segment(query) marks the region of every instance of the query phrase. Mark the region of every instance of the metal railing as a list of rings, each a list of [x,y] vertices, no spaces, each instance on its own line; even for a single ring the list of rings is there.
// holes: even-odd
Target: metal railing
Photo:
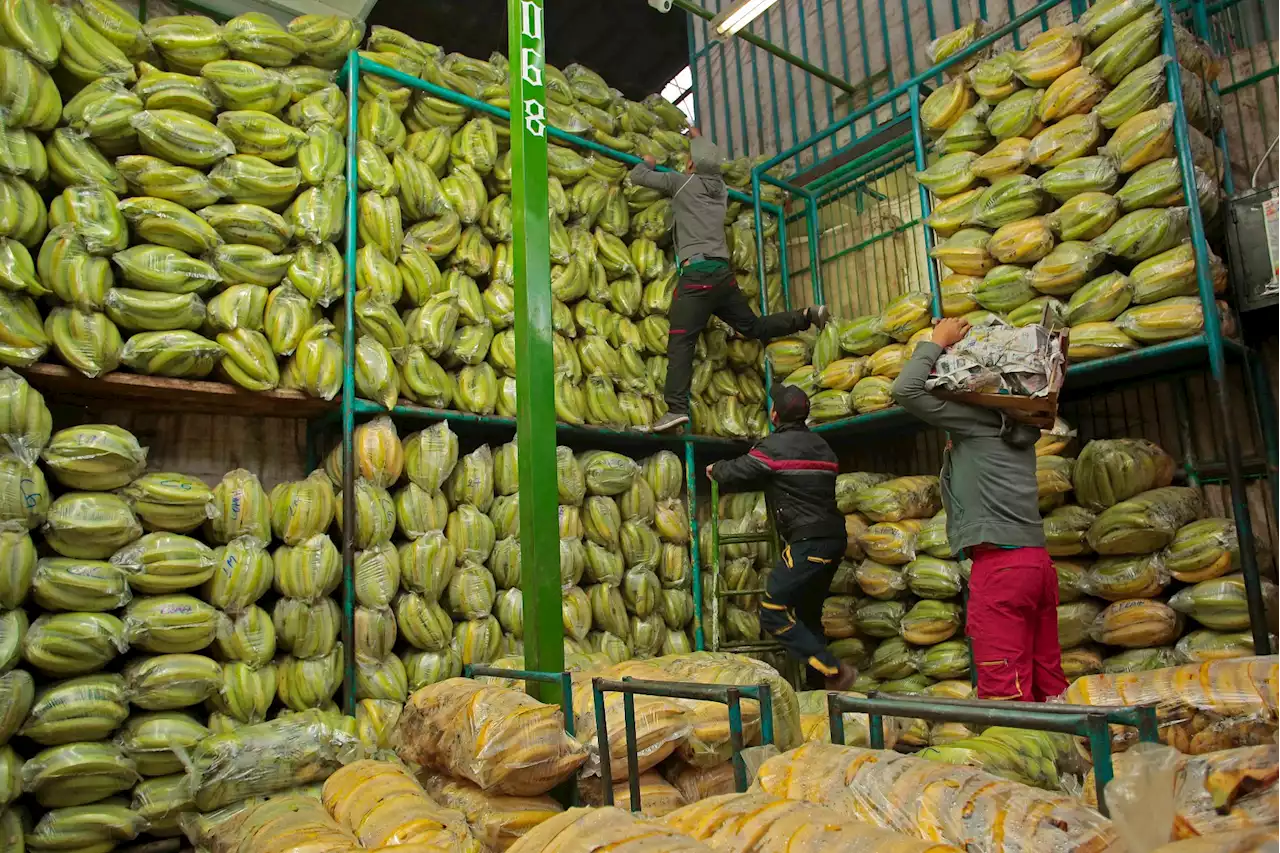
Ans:
[[[1094,769],[1099,810],[1109,817],[1104,790],[1114,776],[1110,725],[1136,726],[1142,742],[1158,742],[1157,720],[1154,707],[1150,705],[1116,708],[1050,703],[1023,703],[1019,702],[873,695],[862,697],[832,692],[828,694],[828,715],[832,744],[843,744],[845,739],[843,714],[849,711],[868,714],[869,744],[874,749],[885,749],[884,716],[924,719],[933,722],[957,722],[986,726],[995,725],[1074,735],[1088,740]]]
[[[597,733],[603,806],[614,805],[611,759],[605,693],[615,692],[623,694],[623,703],[630,804],[632,812],[641,811],[641,796],[638,766],[634,695],[641,695],[722,703],[728,706],[730,744],[736,790],[744,793],[749,784],[742,752],[745,747],[741,703],[743,698],[757,700],[759,707],[762,746],[774,743],[772,695],[769,685],[729,685],[639,680],[628,678],[618,681],[597,677],[591,679]]]

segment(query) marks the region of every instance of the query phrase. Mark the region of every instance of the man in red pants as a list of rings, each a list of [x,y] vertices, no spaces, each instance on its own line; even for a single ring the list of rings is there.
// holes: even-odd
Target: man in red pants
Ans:
[[[1060,695],[1066,688],[1057,629],[1058,580],[1047,550],[1038,505],[1034,446],[1039,430],[1007,418],[996,410],[940,399],[926,390],[925,383],[941,353],[964,337],[970,327],[963,319],[951,318],[940,321],[932,333],[932,341],[919,344],[893,386],[893,398],[912,414],[949,434],[941,476],[942,501],[947,512],[947,534],[952,553],[971,557],[967,623],[977,669],[977,690],[979,698],[1039,701]]]

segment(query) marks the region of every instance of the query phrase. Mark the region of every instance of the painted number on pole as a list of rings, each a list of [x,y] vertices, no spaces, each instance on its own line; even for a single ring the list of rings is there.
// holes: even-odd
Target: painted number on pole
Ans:
[[[538,58],[542,51],[543,33],[543,8],[534,0],[522,0],[522,25],[521,72],[523,80],[530,86],[541,89],[543,85],[542,74]],[[524,99],[524,117],[527,130],[535,136],[541,137],[545,135],[545,114],[543,105],[536,91]]]

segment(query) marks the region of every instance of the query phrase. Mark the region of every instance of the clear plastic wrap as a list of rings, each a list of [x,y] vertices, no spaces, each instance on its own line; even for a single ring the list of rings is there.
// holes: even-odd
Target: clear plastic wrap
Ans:
[[[503,851],[508,849],[521,837],[546,820],[562,812],[564,808],[549,796],[517,797],[488,792],[464,780],[458,780],[427,772],[419,778],[430,795],[443,806],[463,814],[476,840],[490,850]]]
[[[507,850],[511,853],[591,853],[605,849],[618,853],[703,853],[713,849],[676,830],[651,821],[639,819],[617,807],[601,808],[574,808],[550,818],[531,830]]]
[[[1088,541],[1092,550],[1104,555],[1145,554],[1157,551],[1170,543],[1179,529],[1193,521],[1203,512],[1203,498],[1197,488],[1167,486],[1143,492],[1109,507],[1099,514],[1089,530]]]
[[[1173,477],[1173,460],[1166,452],[1152,442],[1141,439],[1108,439],[1090,441],[1081,452],[1077,462],[1074,480],[1074,489],[1079,503],[1087,509],[1099,512],[1148,490],[1168,486]]]
[[[950,844],[920,840],[901,833],[875,827],[821,805],[784,799],[761,793],[723,795],[698,802],[667,815],[666,824],[708,844],[712,849],[729,853],[859,853],[956,853],[961,849]]]
[[[632,809],[629,785],[626,779],[612,783],[614,805],[639,817],[650,819],[661,818],[686,805],[686,800],[679,790],[655,771],[642,774],[639,779],[640,791],[640,809]],[[580,791],[583,803],[590,806],[599,806],[603,804],[602,783],[597,779],[592,779],[583,784]]]
[[[1109,706],[1155,702],[1159,720],[1161,741],[1185,753],[1196,755],[1234,746],[1273,743],[1277,728],[1276,699],[1280,658],[1272,656],[1219,660],[1130,674],[1096,675],[1079,679],[1069,687],[1066,696],[1068,702]],[[1136,737],[1134,730],[1115,728],[1112,741],[1120,748],[1129,745]]]
[[[897,521],[914,518],[929,518],[941,510],[941,502],[938,477],[933,476],[908,476],[885,481],[857,492],[853,499],[855,508],[872,521]]]
[[[309,710],[205,738],[182,759],[189,772],[196,807],[202,811],[209,811],[250,797],[264,795],[326,778],[343,763],[358,757],[360,746],[356,737],[335,727],[322,711]]]
[[[545,793],[582,765],[587,759],[587,750],[564,733],[560,708],[540,703],[522,693],[498,687],[486,687],[464,679],[450,679],[415,692],[401,717],[394,736],[398,754],[404,759],[467,778],[486,789],[522,796]]]
[[[403,845],[423,844],[444,849],[479,853],[480,848],[461,814],[442,807],[430,797],[414,777],[398,762],[361,760],[339,769],[325,781],[322,797],[324,807],[335,822],[367,848],[397,847]]]
[[[1111,822],[1073,798],[998,778],[975,768],[951,765],[888,752],[811,743],[765,762],[751,790],[827,806],[842,815],[876,826],[985,853],[1011,853],[1023,850],[1048,851],[1118,851],[1122,849]]]

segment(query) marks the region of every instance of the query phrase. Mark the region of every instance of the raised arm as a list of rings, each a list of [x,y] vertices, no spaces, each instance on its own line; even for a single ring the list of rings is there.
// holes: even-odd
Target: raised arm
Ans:
[[[967,330],[967,324],[961,320],[955,321],[945,320],[936,327],[934,335],[942,340],[943,345],[931,341],[919,343],[893,385],[892,394],[895,401],[910,413],[929,424],[963,436],[984,424],[983,409],[941,399],[930,392],[925,384],[937,360],[949,345],[960,339]]]
[[[660,172],[654,168],[653,158],[647,156],[643,161],[635,165],[629,174],[632,184],[658,190],[671,197],[688,180],[688,176],[673,172]]]
[[[744,491],[762,488],[764,479],[768,476],[771,470],[767,462],[768,456],[762,445],[739,457],[714,463],[708,467],[708,475],[727,491]]]

